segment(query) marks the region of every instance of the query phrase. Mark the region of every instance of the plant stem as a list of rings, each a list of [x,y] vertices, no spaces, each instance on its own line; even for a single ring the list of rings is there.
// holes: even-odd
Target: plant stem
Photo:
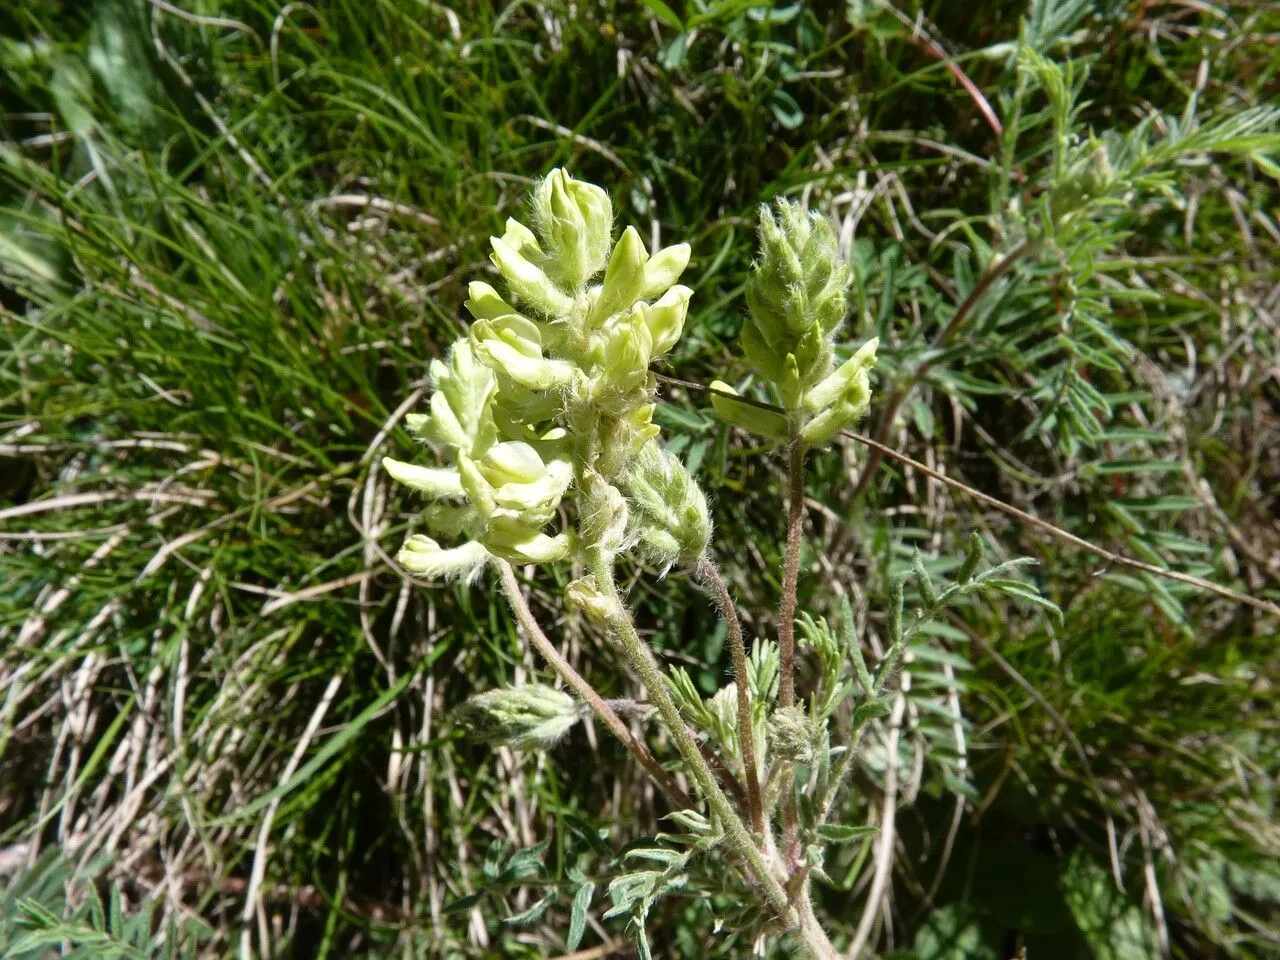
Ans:
[[[795,645],[794,632],[804,511],[804,464],[805,450],[802,440],[797,436],[792,439],[789,462],[789,503],[785,562],[779,618],[780,664],[779,709],[785,709],[795,705]],[[783,849],[787,864],[794,866],[798,853],[798,813],[791,772],[786,770],[782,779],[784,836]]]
[[[863,722],[851,735],[845,753],[823,796],[816,807],[819,812],[816,822],[822,824],[827,822],[837,795],[852,771],[853,764],[868,724]]]
[[[746,809],[748,802],[747,794],[743,786],[718,754],[706,742],[699,738],[696,729],[689,727],[690,731],[703,757],[712,769],[722,787],[730,792],[740,807]]]
[[[669,772],[664,769],[644,744],[636,738],[614,710],[591,685],[560,653],[539,627],[520,588],[513,569],[506,560],[494,559],[500,573],[503,589],[519,622],[533,646],[582,701],[586,703],[608,728],[626,747],[676,809],[693,808],[694,802],[679,786]]]
[[[842,960],[823,929],[814,912],[807,883],[796,900],[797,922],[801,940],[809,960]]]
[[[731,848],[746,861],[762,888],[771,908],[783,916],[790,914],[791,904],[786,891],[767,863],[739,815],[718,783],[713,772],[700,751],[668,689],[662,671],[652,652],[639,636],[614,582],[612,566],[598,547],[588,551],[588,566],[595,577],[597,588],[615,610],[608,622],[646,687],[681,755],[715,815],[722,821]]]
[[[755,746],[748,667],[743,631],[732,597],[714,561],[705,556],[697,563],[695,577],[706,586],[715,600],[726,624],[737,688],[739,730],[749,812],[753,828],[758,833],[763,833],[765,826]]]
[[[789,464],[789,503],[784,573],[779,618],[780,673],[779,708],[793,707],[795,701],[795,651],[794,634],[798,579],[804,512],[804,463],[805,451],[802,441],[797,437],[792,441]]]
[[[838,793],[850,774],[863,737],[870,721],[865,721],[851,731],[849,744],[834,777],[830,781],[824,795],[815,808],[820,812],[816,821],[819,825],[827,822]],[[882,697],[892,671],[878,668],[875,682],[871,690],[865,691],[865,697],[874,700]],[[894,647],[887,651],[881,662],[882,664],[890,658],[901,654],[902,647]]]

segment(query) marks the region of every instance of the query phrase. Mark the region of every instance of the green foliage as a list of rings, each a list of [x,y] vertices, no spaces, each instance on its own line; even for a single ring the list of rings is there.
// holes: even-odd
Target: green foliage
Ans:
[[[1158,945],[1147,929],[1141,910],[1116,890],[1105,869],[1092,861],[1083,851],[1077,850],[1067,863],[1062,878],[1064,894],[1077,924],[1087,940],[1094,956],[1102,960],[1139,960],[1159,951]]]
[[[999,954],[985,939],[980,923],[959,907],[951,905],[932,912],[916,932],[913,947],[913,956],[919,960],[995,960]]]
[[[83,960],[191,960],[212,936],[212,930],[194,916],[156,915],[157,902],[149,896],[136,903],[127,901],[119,883],[111,884],[104,897],[98,890],[98,875],[106,865],[99,862],[80,869],[54,851],[49,851],[8,885],[0,905],[0,947],[11,960],[37,960],[57,948],[60,956]]]

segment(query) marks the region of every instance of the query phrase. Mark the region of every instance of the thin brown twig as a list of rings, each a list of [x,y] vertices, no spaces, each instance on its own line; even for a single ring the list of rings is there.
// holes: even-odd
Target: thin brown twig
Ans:
[[[927,476],[1075,546],[1096,553],[1110,564],[1126,567],[1187,584],[1248,605],[1274,616],[1280,617],[1280,605],[1243,593],[1199,577],[1130,558],[1107,549],[1075,535],[1014,506],[973,488],[938,471],[869,437],[846,429],[842,434],[879,452],[883,455],[918,470]]]
[[[748,667],[742,626],[732,596],[715,563],[708,557],[703,557],[696,566],[695,575],[707,588],[715,601],[726,624],[737,687],[739,731],[746,782],[747,804],[753,827],[758,832],[763,832],[765,827],[755,749]]]
[[[1251,607],[1280,618],[1280,606],[1199,577],[1130,558],[1090,542],[1027,512],[944,474],[866,435],[846,429],[840,435],[869,447],[879,454],[918,470],[923,474],[1073,546],[1095,553],[1111,564],[1125,567],[1186,584]],[[659,381],[702,392],[718,392],[703,384],[658,374]],[[735,401],[778,413],[786,413],[780,407],[743,396],[722,393]]]
[[[949,56],[939,42],[925,33],[919,20],[914,20],[885,0],[880,5],[905,26],[909,33],[904,39],[913,46],[942,63],[973,100],[997,137],[1003,136],[1004,128],[987,98],[977,86]]]
[[[976,84],[953,59],[951,59],[936,41],[925,37],[913,36],[907,37],[907,42],[942,63],[969,95],[997,137],[1003,136],[1004,128],[989,101]]]
[[[613,940],[599,946],[561,955],[551,960],[599,960],[614,953],[620,952],[627,947],[623,940]]]
[[[548,663],[626,747],[655,782],[676,810],[696,807],[694,801],[681,789],[669,772],[664,769],[644,744],[637,739],[616,713],[590,684],[560,653],[540,628],[526,600],[510,564],[499,558],[496,562],[505,593],[519,622],[530,642]]]
[[[258,617],[266,617],[285,607],[297,602],[309,600],[349,586],[370,581],[376,574],[376,570],[366,569],[328,582],[314,585],[292,592],[276,589],[268,589],[267,593],[274,598],[266,602],[259,612]]]

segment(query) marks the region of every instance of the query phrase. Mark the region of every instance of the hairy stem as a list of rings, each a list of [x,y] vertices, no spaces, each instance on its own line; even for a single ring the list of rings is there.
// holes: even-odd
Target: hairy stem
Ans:
[[[694,802],[677,784],[671,774],[662,767],[646,746],[635,737],[616,712],[558,651],[538,625],[518,583],[513,568],[506,560],[496,559],[504,591],[522,628],[532,645],[573,691],[600,719],[623,744],[652,779],[676,810],[694,807]]]
[[[816,808],[819,812],[816,824],[827,823],[837,795],[851,773],[855,759],[863,737],[870,721],[866,719],[851,731],[849,743],[834,776],[830,779],[826,790]],[[871,689],[865,692],[866,698],[874,700],[882,696],[893,671],[877,668],[876,678]],[[902,646],[895,646],[886,652],[882,664],[891,658],[901,654]]]
[[[722,787],[731,793],[739,806],[745,809],[748,802],[747,794],[743,786],[718,754],[705,742],[698,738],[696,729],[690,728],[691,733],[703,757],[716,775],[718,780]]]
[[[864,722],[852,731],[848,745],[834,776],[830,778],[827,788],[817,807],[819,814],[815,823],[821,824],[828,822],[832,807],[840,790],[850,775],[853,768],[853,764],[859,749],[868,724]]]
[[[697,563],[695,577],[706,586],[719,607],[720,613],[726,624],[737,688],[738,718],[742,757],[746,780],[747,804],[753,828],[757,833],[763,833],[765,826],[755,745],[747,658],[743,630],[732,597],[714,561],[705,556]]]
[[[796,904],[797,918],[797,926],[803,947],[809,960],[840,960],[840,956],[823,929],[814,912],[807,884],[797,898]]]
[[[614,582],[612,567],[602,550],[593,547],[588,554],[588,565],[595,577],[597,587],[614,609],[608,623],[645,685],[681,755],[715,815],[723,824],[729,844],[747,863],[768,900],[769,906],[783,916],[789,914],[791,905],[786,891],[766,861],[739,815],[718,783],[713,772],[688,729],[668,689],[661,669],[652,652],[639,636]]]
[[[780,664],[779,709],[791,708],[795,702],[795,621],[804,511],[804,467],[805,447],[797,436],[791,443],[788,474],[789,486],[789,502],[785,562],[779,618]],[[798,815],[796,799],[791,787],[792,777],[788,769],[782,779],[784,838],[783,848],[788,863],[794,866],[798,853]]]
[[[793,707],[795,701],[795,646],[794,635],[798,580],[804,512],[804,464],[805,450],[801,441],[797,438],[791,444],[789,464],[789,502],[785,559],[779,619],[780,673],[779,708]]]

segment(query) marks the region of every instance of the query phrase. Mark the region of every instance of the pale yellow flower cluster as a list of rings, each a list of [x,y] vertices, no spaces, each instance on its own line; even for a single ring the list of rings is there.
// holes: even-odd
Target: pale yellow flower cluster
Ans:
[[[470,576],[494,556],[518,563],[559,560],[571,549],[570,535],[545,533],[574,481],[589,475],[592,490],[626,483],[629,464],[665,464],[655,444],[652,363],[669,353],[683,331],[692,290],[676,283],[689,260],[689,245],[677,243],[650,256],[634,227],[612,243],[612,204],[605,190],[555,170],[537,187],[532,202],[532,227],[510,218],[502,236],[491,238],[492,260],[505,284],[505,296],[487,282],[471,282],[466,306],[473,319],[466,337],[454,344],[447,361],[432,363],[431,414],[408,418],[409,428],[432,444],[449,465],[431,468],[385,459],[388,474],[432,500],[423,517],[434,536],[464,539],[459,546],[444,547],[427,535],[410,536],[398,558],[406,570],[427,577]],[[695,506],[705,522],[705,504],[699,492]]]

